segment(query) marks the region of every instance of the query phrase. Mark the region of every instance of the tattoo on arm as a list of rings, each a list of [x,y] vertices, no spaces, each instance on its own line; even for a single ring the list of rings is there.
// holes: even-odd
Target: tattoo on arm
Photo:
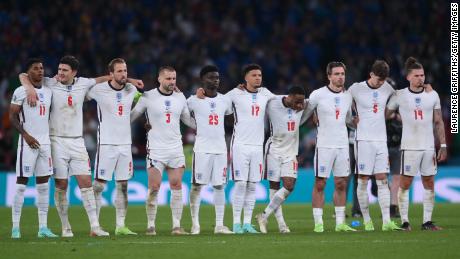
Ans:
[[[21,134],[25,134],[26,133],[19,120],[19,115],[21,108],[21,106],[12,104],[10,107],[9,116],[10,120],[12,124]]]
[[[445,132],[444,122],[443,121],[441,109],[435,109],[434,112],[435,136],[438,139],[439,143],[444,144],[446,143]]]

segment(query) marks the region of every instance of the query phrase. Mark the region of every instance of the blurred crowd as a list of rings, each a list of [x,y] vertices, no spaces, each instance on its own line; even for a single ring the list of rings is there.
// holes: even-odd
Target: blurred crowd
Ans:
[[[221,92],[226,92],[242,81],[240,73],[241,66],[247,63],[258,63],[263,67],[264,85],[276,94],[283,94],[289,86],[295,84],[304,86],[309,92],[326,84],[325,66],[330,61],[343,61],[347,66],[347,85],[366,79],[371,65],[376,58],[385,59],[391,66],[391,76],[399,89],[408,85],[403,74],[403,63],[408,56],[415,56],[424,65],[427,79],[440,94],[446,127],[450,126],[449,115],[449,35],[450,11],[448,2],[423,0],[405,1],[354,0],[350,1],[293,1],[253,1],[249,0],[217,1],[192,0],[188,1],[101,1],[38,1],[6,0],[0,2],[0,110],[1,122],[0,169],[13,169],[16,153],[17,133],[8,121],[8,108],[13,90],[19,85],[17,77],[25,60],[30,57],[40,57],[44,59],[47,76],[54,76],[60,57],[67,54],[75,55],[81,61],[80,76],[91,77],[107,74],[107,64],[113,57],[122,57],[127,61],[129,77],[143,79],[147,89],[155,87],[157,68],[162,65],[173,65],[178,73],[178,85],[187,97],[194,92],[199,85],[198,72],[203,65],[214,63],[221,69]],[[95,153],[97,124],[94,102],[85,107],[85,138],[90,155]],[[301,128],[300,164],[306,167],[311,166],[315,134],[312,125]],[[145,132],[141,121],[133,126],[133,155],[139,158],[145,156]],[[448,144],[453,152],[460,149],[459,138],[448,134]],[[184,141],[189,146],[193,141],[193,132],[184,128]],[[226,131],[231,135],[231,124]]]

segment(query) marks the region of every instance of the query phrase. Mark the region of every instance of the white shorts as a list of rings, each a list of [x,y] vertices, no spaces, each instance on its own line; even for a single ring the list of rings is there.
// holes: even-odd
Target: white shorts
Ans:
[[[19,146],[18,144],[17,156],[16,169],[16,173],[17,177],[31,177],[34,175],[37,177],[48,176],[53,174],[53,167],[51,155],[51,145],[40,145],[39,149],[33,149],[28,146],[22,138]]]
[[[372,141],[355,141],[354,150],[356,162],[356,170],[357,174],[364,175],[372,175],[378,173],[389,173],[389,158],[387,144],[386,142]]]
[[[434,150],[401,150],[401,174],[407,176],[416,176],[419,171],[422,176],[431,176],[436,175],[437,171],[437,165],[436,154]]]
[[[349,147],[343,148],[320,148],[315,149],[314,168],[315,176],[323,178],[329,178],[332,169],[333,176],[338,177],[347,177],[350,172]]]
[[[263,146],[243,145],[238,144],[232,146],[232,166],[231,179],[235,181],[239,181],[260,182],[263,177]]]
[[[273,154],[267,153],[265,159],[265,172],[264,179],[268,179],[270,181],[276,182],[280,182],[281,177],[286,177],[297,178],[298,164],[296,157],[283,157],[277,156]]]
[[[91,175],[90,160],[82,137],[63,137],[51,136],[51,150],[54,169],[54,178],[59,179],[68,179],[69,176],[76,175]]]
[[[179,153],[174,152],[170,154],[166,154],[161,152],[162,151],[153,150],[149,149],[151,150],[148,150],[147,159],[146,157],[147,170],[152,167],[160,171],[161,175],[165,169],[170,168],[185,168],[185,158],[183,154],[183,152]]]
[[[95,179],[99,179],[108,181],[112,180],[113,174],[115,171],[115,180],[118,181],[128,180],[132,178],[133,174],[133,163],[132,158],[131,145],[99,145],[95,161]]]
[[[227,154],[220,154],[198,153],[194,153],[193,158],[192,173],[192,177],[191,182],[195,184],[203,184],[205,185],[210,183],[214,186],[224,185],[227,181]]]

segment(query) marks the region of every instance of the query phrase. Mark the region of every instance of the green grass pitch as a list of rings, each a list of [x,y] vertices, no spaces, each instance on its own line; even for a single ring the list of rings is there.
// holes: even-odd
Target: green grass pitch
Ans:
[[[371,205],[371,214],[377,231],[364,233],[361,226],[358,233],[334,233],[335,221],[332,217],[333,207],[329,205],[324,210],[325,233],[318,234],[313,232],[313,222],[311,205],[283,205],[284,215],[292,233],[288,234],[279,234],[274,218],[270,219],[269,234],[221,235],[213,235],[214,217],[214,210],[212,206],[202,206],[200,212],[201,236],[170,236],[171,214],[168,206],[159,207],[157,221],[157,236],[149,236],[143,235],[147,224],[144,206],[132,206],[128,208],[127,226],[139,234],[138,236],[122,237],[114,236],[115,220],[115,212],[113,207],[104,207],[101,212],[101,225],[112,234],[109,238],[89,238],[89,223],[82,207],[74,206],[69,210],[70,218],[75,238],[37,239],[37,212],[35,207],[27,207],[23,209],[21,224],[22,239],[13,241],[10,237],[11,223],[11,210],[7,208],[0,208],[1,225],[0,230],[0,258],[32,258],[37,259],[60,258],[98,259],[121,258],[201,258],[237,258],[241,259],[290,258],[452,258],[460,258],[460,204],[436,204],[433,220],[445,229],[435,232],[421,231],[422,205],[412,205],[410,209],[412,232],[381,232],[380,214],[378,205]],[[55,208],[50,208],[49,219],[49,226],[56,234],[60,234],[60,222]],[[191,225],[189,207],[184,207],[182,224],[189,232]],[[231,206],[226,207],[225,224],[231,228]],[[263,205],[258,205],[254,213],[262,212]],[[348,223],[355,219],[347,218]]]

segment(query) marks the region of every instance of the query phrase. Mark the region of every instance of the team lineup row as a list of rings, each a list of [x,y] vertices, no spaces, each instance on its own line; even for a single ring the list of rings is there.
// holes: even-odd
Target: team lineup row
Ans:
[[[437,161],[444,161],[447,155],[439,95],[430,87],[425,90],[423,66],[411,57],[406,62],[406,70],[409,87],[396,91],[386,82],[389,72],[389,65],[380,59],[375,62],[366,81],[356,83],[344,90],[346,66],[340,62],[330,62],[326,68],[329,84],[312,92],[307,100],[303,87],[293,85],[284,96],[274,95],[262,85],[262,68],[256,64],[243,66],[242,73],[245,82],[224,95],[218,92],[220,80],[218,68],[209,64],[200,70],[201,88],[188,99],[176,89],[176,70],[171,66],[160,67],[158,75],[159,88],[144,92],[142,81],[128,78],[126,62],[120,58],[113,59],[108,65],[109,75],[92,79],[76,77],[80,62],[74,56],[65,56],[60,61],[57,77],[44,78],[42,61],[32,58],[26,65],[26,73],[20,75],[22,86],[16,89],[11,102],[10,119],[21,134],[17,154],[17,182],[12,211],[12,238],[20,238],[20,217],[28,178],[35,175],[39,221],[38,237],[58,237],[46,226],[49,203],[49,177],[53,175],[55,182],[55,203],[62,225],[62,237],[72,237],[73,233],[68,217],[67,185],[69,176],[75,176],[90,223],[92,236],[109,236],[99,225],[102,192],[107,182],[116,177],[116,235],[136,235],[125,224],[127,208],[127,184],[133,173],[130,123],[145,113],[148,122],[147,153],[148,193],[146,199],[147,235],[156,235],[155,223],[162,173],[166,170],[171,190],[172,234],[180,235],[188,234],[180,224],[183,209],[181,184],[185,166],[180,121],[196,130],[196,140],[194,146],[190,200],[192,223],[191,234],[200,234],[199,214],[200,192],[203,185],[212,184],[216,217],[215,234],[259,233],[252,224],[256,183],[267,178],[270,182],[270,202],[263,212],[255,216],[261,233],[267,233],[267,219],[272,213],[276,217],[280,232],[289,234],[290,230],[284,220],[281,205],[294,189],[298,166],[299,126],[312,116],[317,126],[317,137],[314,161],[315,182],[313,187],[312,202],[315,232],[324,232],[323,220],[324,192],[326,181],[332,170],[335,184],[334,199],[337,231],[357,231],[345,223],[346,185],[350,171],[347,127],[356,128],[355,148],[356,164],[355,173],[359,176],[357,193],[366,232],[375,230],[368,209],[367,184],[370,176],[375,175],[378,188],[378,199],[382,213],[382,231],[411,230],[408,215],[409,200],[408,193],[413,177],[420,171],[424,188],[424,220],[421,229],[440,230],[431,220],[434,203],[434,178]],[[401,148],[401,180],[398,196],[402,225],[398,225],[390,219],[390,194],[387,178],[389,166],[385,118],[390,116],[398,109],[403,125]],[[84,100],[97,101],[98,121],[98,142],[93,181],[88,156],[82,137]],[[228,177],[235,182],[235,192],[232,203],[233,215],[233,229],[224,226],[225,187]],[[227,150],[223,121],[231,115],[234,119],[234,130],[230,145],[230,163],[227,159]],[[270,124],[270,137],[263,148],[265,120]],[[442,144],[436,155],[434,136]]]

